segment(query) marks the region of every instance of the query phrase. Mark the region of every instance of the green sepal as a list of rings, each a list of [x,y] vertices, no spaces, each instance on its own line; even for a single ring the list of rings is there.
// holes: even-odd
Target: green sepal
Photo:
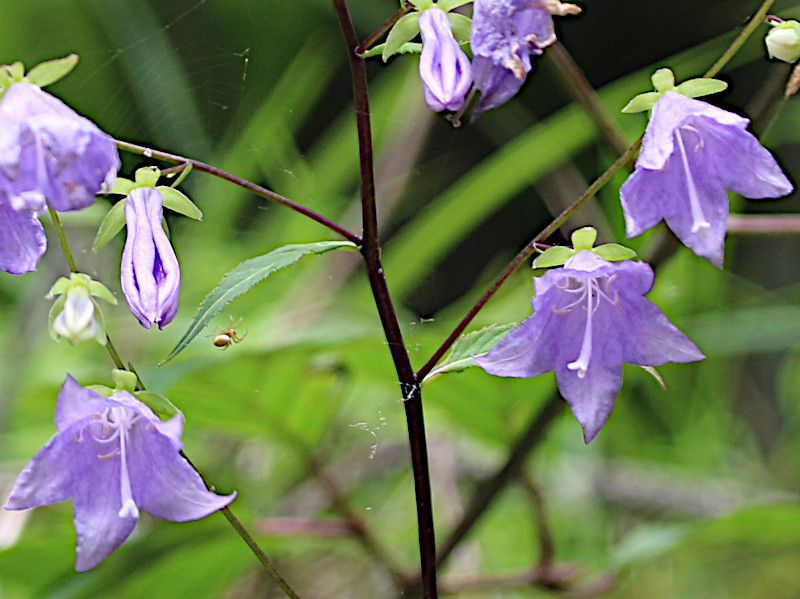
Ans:
[[[633,259],[637,256],[635,251],[619,244],[612,243],[601,245],[591,250],[594,253],[604,260],[611,262],[615,262]]]
[[[110,242],[122,229],[126,224],[124,210],[126,199],[123,199],[114,204],[102,220],[93,244],[93,251],[97,252]]]
[[[162,195],[164,207],[195,220],[202,221],[203,217],[202,211],[184,194],[173,187],[165,186],[159,186],[155,188]]]
[[[29,71],[26,77],[27,81],[40,87],[45,87],[54,83],[65,77],[74,69],[79,60],[78,54],[71,54],[62,58],[46,61],[35,66]]]
[[[701,97],[721,92],[728,88],[728,84],[724,81],[716,79],[706,78],[695,78],[682,83],[675,88],[678,93],[691,98]]]
[[[52,305],[48,317],[48,331],[50,336],[53,341],[59,341],[60,337],[56,332],[53,325],[55,319],[63,310],[66,299],[65,295],[61,294]]]
[[[170,187],[176,188],[186,179],[193,169],[193,165],[189,162],[180,172],[176,179],[170,185]],[[174,176],[174,174],[166,176],[169,178]]]
[[[138,391],[133,394],[138,400],[150,407],[157,416],[162,420],[168,420],[175,416],[179,412],[178,408],[162,395],[151,391]]]
[[[94,340],[99,344],[103,346],[107,345],[108,338],[106,333],[106,329],[104,315],[99,305],[95,299],[91,297],[91,301],[95,309],[94,313],[97,330],[94,336]],[[116,303],[116,299],[112,295],[113,303]]]
[[[421,11],[434,6],[434,0],[408,0],[416,9]],[[401,1],[401,6],[404,6],[405,2]]]
[[[584,250],[591,250],[596,242],[597,236],[597,231],[593,227],[587,226],[588,227],[583,227],[574,231],[571,236],[572,247],[577,251]]]
[[[633,97],[621,111],[622,112],[628,114],[643,112],[651,110],[661,95],[659,92],[646,92]]]
[[[138,378],[135,373],[127,370],[117,369],[112,370],[112,380],[117,391],[127,391],[131,393],[135,393],[138,383]]]
[[[136,187],[155,187],[161,175],[160,169],[156,167],[144,167],[136,170],[135,179]]]
[[[103,385],[90,385],[85,387],[85,388],[90,390],[106,398],[110,397],[112,395],[116,392],[113,388]]]
[[[474,0],[439,0],[437,6],[446,12],[449,12],[455,9],[470,3]]]
[[[25,68],[23,63],[19,61],[16,61],[10,65],[4,65],[4,69],[6,72],[10,81],[13,82],[21,82],[24,78]]]
[[[66,292],[72,284],[71,278],[64,277],[60,277],[53,285],[49,291],[46,297],[51,300],[54,297],[65,294]]]
[[[417,42],[409,42],[402,45],[394,54],[420,54],[422,50],[422,44]],[[361,58],[368,58],[376,56],[381,56],[385,47],[385,44],[380,44],[359,55]]]
[[[135,182],[125,178],[117,177],[113,185],[106,193],[109,194],[127,196],[137,185]]]
[[[660,68],[651,76],[651,81],[655,90],[662,93],[666,91],[675,90],[675,79],[674,74],[670,68]]]
[[[109,289],[103,284],[98,281],[90,280],[88,283],[88,288],[90,296],[99,298],[113,305],[117,305],[117,299]]]
[[[568,260],[578,252],[571,248],[563,246],[554,246],[546,250],[535,259],[532,264],[532,269],[548,268],[562,266]]]
[[[417,11],[402,16],[392,28],[389,33],[386,41],[383,45],[382,56],[383,61],[386,62],[392,56],[397,53],[402,46],[419,35],[420,31],[419,26],[419,19],[420,15]]]
[[[471,19],[459,13],[448,13],[448,17],[454,37],[459,44],[466,44],[470,41],[472,24]]]

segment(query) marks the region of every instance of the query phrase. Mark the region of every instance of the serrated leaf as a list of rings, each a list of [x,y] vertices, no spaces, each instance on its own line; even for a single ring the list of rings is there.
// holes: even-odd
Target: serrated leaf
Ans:
[[[168,420],[174,416],[179,412],[178,408],[164,396],[154,392],[146,391],[138,391],[134,393],[135,397],[152,409],[155,414],[162,420]]]
[[[661,94],[657,92],[647,92],[638,95],[631,99],[621,112],[629,114],[648,111],[652,109],[659,98],[660,98]]]
[[[386,42],[383,46],[382,58],[385,63],[391,56],[397,53],[402,46],[416,37],[419,33],[419,20],[420,14],[416,12],[412,12],[400,18],[388,34]]]
[[[566,261],[574,255],[577,252],[571,248],[563,246],[555,246],[548,249],[537,257],[534,260],[532,264],[533,269],[563,266]]]
[[[701,97],[721,92],[728,88],[728,84],[721,80],[706,78],[696,78],[684,82],[677,86],[676,91],[681,94],[688,97],[693,98]]]
[[[589,226],[583,227],[576,230],[572,233],[571,238],[572,245],[575,250],[591,250],[596,242],[597,236],[597,230],[592,227]]]
[[[38,64],[30,70],[27,76],[28,81],[40,87],[45,87],[54,83],[66,76],[74,69],[79,60],[78,54],[71,54],[63,58],[51,60]]]
[[[597,247],[592,250],[594,253],[605,260],[614,262],[632,259],[636,257],[636,251],[616,243],[609,243]]]
[[[97,252],[110,242],[122,229],[125,225],[125,216],[124,209],[126,200],[124,199],[113,205],[102,221],[99,228],[93,244],[93,251]]]
[[[454,37],[459,43],[463,44],[469,42],[471,35],[472,22],[470,18],[458,13],[449,13],[448,15]]]
[[[247,260],[222,277],[220,282],[203,300],[189,327],[175,347],[158,365],[162,365],[176,356],[200,333],[204,327],[232,301],[242,295],[277,271],[292,265],[305,256],[311,254],[322,254],[339,249],[355,250],[358,246],[348,241],[325,241],[315,243],[286,245],[264,255]]]
[[[155,187],[162,195],[164,207],[183,215],[196,220],[201,221],[203,217],[202,211],[184,194],[173,187],[163,186]]]
[[[460,372],[476,365],[474,357],[484,354],[494,348],[505,335],[517,325],[515,322],[508,324],[494,324],[482,329],[463,336],[454,343],[450,352],[445,359],[432,370],[423,380],[423,384],[430,382],[437,377],[448,372]]]
[[[113,195],[120,195],[127,196],[133,189],[137,187],[137,184],[130,180],[122,177],[117,177],[114,182],[113,186],[105,193]]]

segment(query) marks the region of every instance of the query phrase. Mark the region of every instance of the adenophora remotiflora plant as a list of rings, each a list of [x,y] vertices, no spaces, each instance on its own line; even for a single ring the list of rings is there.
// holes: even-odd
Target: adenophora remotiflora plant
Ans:
[[[772,155],[747,130],[748,120],[696,99],[723,89],[722,84],[711,79],[759,24],[772,3],[768,1],[705,78],[679,84],[663,69],[653,77],[655,90],[635,97],[625,111],[653,111],[643,139],[632,146],[596,182],[525,247],[419,371],[414,371],[383,269],[377,213],[366,59],[370,45],[360,44],[344,0],[332,0],[345,37],[351,68],[360,156],[362,231],[360,235],[289,199],[202,162],[117,141],[117,147],[160,160],[214,175],[300,213],[341,236],[345,240],[283,247],[245,263],[227,275],[218,289],[240,296],[242,274],[261,268],[261,279],[307,255],[348,248],[360,251],[397,375],[406,416],[416,500],[421,565],[419,578],[396,574],[396,583],[412,594],[437,597],[437,558],[422,395],[422,383],[457,367],[439,362],[501,285],[537,251],[534,314],[504,336],[470,352],[471,364],[498,376],[531,377],[555,370],[558,387],[591,443],[608,419],[621,385],[623,362],[650,368],[669,362],[693,362],[703,358],[701,351],[645,296],[653,286],[654,271],[630,250],[617,244],[594,245],[596,232],[589,226],[577,230],[571,248],[540,245],[639,152],[636,169],[621,190],[629,237],[664,221],[691,250],[721,267],[729,189],[751,198],[782,197],[793,189]],[[127,368],[108,337],[97,298],[113,303],[115,298],[104,285],[79,272],[57,213],[84,208],[98,192],[122,196],[102,223],[94,248],[99,249],[125,227],[127,236],[120,267],[121,289],[132,314],[144,328],[168,326],[177,312],[181,278],[178,256],[162,224],[164,208],[199,220],[201,211],[175,187],[159,184],[159,169],[140,169],[132,180],[116,177],[119,161],[112,139],[39,88],[74,67],[74,60],[33,69],[26,75],[18,62],[0,71],[0,151],[0,227],[4,231],[0,267],[14,275],[33,270],[46,245],[39,216],[47,206],[72,274],[53,285],[52,333],[73,343],[94,339],[105,345],[117,369],[113,387],[84,387],[70,376],[59,393],[55,418],[58,434],[35,456],[19,478],[5,507],[23,509],[73,499],[79,570],[91,569],[127,539],[142,510],[167,520],[196,520],[220,509],[288,596],[297,596],[227,507],[235,496],[213,493],[182,452],[183,414],[163,397],[144,390],[141,380]],[[388,32],[382,51],[385,60],[396,53],[420,53],[421,90],[431,110],[473,115],[501,106],[518,92],[534,67],[531,61],[555,40],[552,17],[578,14],[576,6],[551,0],[475,0],[472,21],[459,10],[470,1],[407,1],[381,32],[368,38],[372,43]],[[215,290],[201,307],[177,354],[222,307],[213,302]],[[489,500],[458,527],[456,541],[445,541],[446,556],[488,506]],[[538,428],[546,427],[555,414],[549,407]]]

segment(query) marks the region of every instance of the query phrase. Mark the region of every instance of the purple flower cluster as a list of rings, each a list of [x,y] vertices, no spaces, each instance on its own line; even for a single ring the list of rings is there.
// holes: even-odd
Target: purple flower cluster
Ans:
[[[7,89],[0,100],[0,245],[0,269],[13,274],[34,271],[47,246],[43,228],[38,218],[48,204],[56,211],[71,211],[85,208],[93,202],[95,194],[113,184],[120,162],[113,139],[57,99],[30,83],[16,82]]]

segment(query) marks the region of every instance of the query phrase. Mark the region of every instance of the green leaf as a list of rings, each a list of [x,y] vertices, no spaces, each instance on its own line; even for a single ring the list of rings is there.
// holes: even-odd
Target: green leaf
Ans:
[[[455,342],[448,356],[425,377],[423,384],[430,382],[442,374],[450,372],[460,372],[476,365],[474,357],[484,354],[494,348],[503,337],[518,324],[511,323],[509,324],[494,324],[482,329],[463,336]]]
[[[40,87],[44,87],[56,82],[66,76],[74,69],[79,60],[78,54],[71,54],[63,58],[51,60],[38,64],[30,70],[27,76],[28,81]]]
[[[156,167],[144,167],[137,170],[135,174],[135,181],[138,186],[150,186],[154,187],[161,175],[160,169]]]
[[[472,23],[471,19],[458,13],[451,13],[447,15],[451,25],[453,34],[457,41],[462,44],[470,42]]]
[[[163,206],[180,214],[196,220],[201,221],[203,217],[202,211],[184,194],[173,187],[163,186],[159,186],[155,188],[161,193],[163,200]]]
[[[662,92],[674,89],[675,85],[675,81],[674,74],[671,69],[666,68],[662,68],[655,71],[651,78],[652,84],[657,91]]]
[[[164,396],[154,392],[148,391],[139,391],[134,393],[135,397],[152,409],[161,420],[168,420],[174,416],[179,412],[178,408],[173,404]]]
[[[112,207],[103,219],[98,230],[97,234],[93,243],[93,251],[97,252],[110,242],[122,229],[125,225],[125,216],[124,209],[126,200],[124,199],[111,206]]]
[[[409,42],[402,45],[394,54],[420,54],[422,50],[422,44],[417,42]],[[367,58],[382,55],[385,48],[386,44],[380,44],[375,46],[369,50],[359,55],[363,58]]]
[[[402,17],[389,32],[388,36],[383,48],[382,57],[384,62],[399,51],[402,46],[416,37],[419,33],[419,20],[420,14],[416,12],[412,12]]]
[[[176,356],[197,336],[204,327],[232,301],[247,292],[254,286],[269,277],[272,273],[296,263],[305,256],[311,254],[322,254],[339,249],[356,249],[356,245],[348,241],[325,241],[315,243],[286,245],[267,254],[244,261],[223,277],[218,285],[203,300],[189,327],[175,347],[158,365],[162,365]]]
[[[441,9],[447,12],[451,11],[457,8],[473,2],[473,0],[439,0],[438,5]]]
[[[577,252],[569,247],[560,246],[553,246],[534,259],[531,267],[535,269],[556,267],[565,265],[563,264]]]
[[[137,187],[137,184],[130,180],[122,177],[118,177],[107,194],[120,195],[127,196],[131,190]]]
[[[624,246],[614,243],[609,243],[597,247],[592,250],[595,254],[607,261],[614,262],[633,259],[637,255],[635,251]]]
[[[591,250],[596,242],[597,236],[597,230],[592,227],[588,226],[576,230],[572,233],[571,238],[572,245],[575,250]]]
[[[721,92],[728,88],[728,84],[721,80],[706,78],[696,78],[684,82],[677,86],[676,91],[682,95],[694,98],[705,96]]]
[[[638,95],[631,99],[621,112],[629,114],[652,110],[655,104],[661,95],[659,92],[647,92]]]
[[[107,287],[98,281],[90,280],[88,284],[89,292],[92,297],[97,297],[113,305],[117,305],[117,299]]]
[[[12,81],[19,81],[23,79],[24,75],[24,65],[21,61],[17,61],[12,64],[7,66],[7,71]]]

